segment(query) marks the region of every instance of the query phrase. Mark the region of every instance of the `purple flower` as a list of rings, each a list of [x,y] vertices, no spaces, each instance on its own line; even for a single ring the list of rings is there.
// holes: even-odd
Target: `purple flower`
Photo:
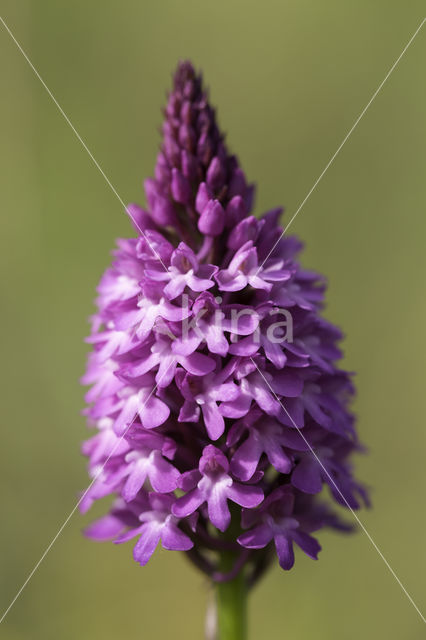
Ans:
[[[243,507],[252,508],[256,507],[263,501],[263,492],[261,488],[253,485],[245,485],[234,481],[229,473],[229,463],[227,458],[219,449],[212,445],[208,445],[204,449],[200,461],[198,471],[190,471],[183,475],[179,486],[187,491],[186,495],[178,499],[174,505],[172,510],[175,515],[181,518],[189,516],[203,504],[207,503],[208,516],[213,525],[221,531],[225,531],[230,523],[231,517],[228,505],[228,499]]]
[[[240,440],[247,430],[249,436],[242,443],[231,458],[230,467],[234,475],[241,480],[247,481],[251,479],[258,468],[262,454],[265,454],[270,464],[278,471],[284,474],[290,473],[293,467],[293,455],[285,450],[285,446],[288,441],[282,427],[275,419],[264,416],[261,411],[254,410],[240,421],[235,423],[230,430],[227,439],[227,446],[232,447]]]
[[[172,350],[173,344],[168,336],[159,336],[157,340],[146,344],[145,348],[141,350],[138,358],[128,364],[128,366],[122,369],[121,376],[125,379],[131,380],[140,377],[154,369],[157,370],[155,378],[155,382],[160,388],[169,386],[174,378],[178,365],[179,365],[187,372],[196,376],[203,376],[212,372],[216,368],[216,363],[214,359],[198,352],[193,351],[187,355],[177,354]]]
[[[121,493],[126,501],[132,500],[143,486],[146,479],[148,478],[153,490],[159,493],[166,493],[174,491],[178,487],[179,472],[162,456],[161,451],[149,448],[143,448],[140,450],[132,450],[124,457],[127,464],[127,480]]]
[[[173,353],[187,355],[193,353],[204,340],[210,353],[223,356],[227,355],[229,348],[229,339],[239,336],[247,336],[252,337],[259,323],[259,317],[256,311],[251,308],[247,314],[247,309],[241,305],[219,305],[223,298],[219,297],[215,298],[210,292],[204,292],[193,302],[191,322],[187,326],[184,335],[177,337],[172,347]]]
[[[178,420],[182,422],[199,422],[201,413],[202,414],[206,430],[211,440],[215,441],[223,434],[225,427],[223,412],[227,406],[233,406],[232,402],[239,398],[239,388],[233,381],[223,381],[223,375],[215,376],[211,374],[202,378],[189,375],[180,375],[179,371],[175,379],[185,401],[180,410]]]
[[[216,278],[220,291],[240,291],[249,285],[255,289],[263,289],[270,292],[273,281],[283,282],[290,278],[290,273],[282,268],[283,264],[282,261],[270,261],[269,265],[265,268],[258,264],[258,260],[257,251],[250,240],[237,250],[228,267],[222,270],[217,274]]]
[[[167,283],[163,291],[167,298],[171,300],[182,294],[186,287],[196,292],[204,291],[214,286],[214,282],[210,278],[219,271],[216,266],[204,264],[200,265],[194,253],[185,243],[181,242],[175,251],[171,254],[170,265],[167,272],[163,270],[162,265],[157,265],[157,271],[147,271],[147,277],[156,281],[166,281]]]
[[[200,78],[188,62],[179,64],[165,111],[163,139],[153,177],[145,181],[147,211],[132,203],[127,210],[138,237],[118,241],[112,263],[101,279],[88,342],[93,346],[82,382],[92,386],[86,395],[85,415],[94,434],[83,444],[92,483],[80,502],[84,512],[98,499],[115,496],[108,514],[87,528],[86,534],[93,539],[121,542],[137,537],[134,559],[144,566],[160,541],[165,549],[181,550],[215,580],[226,580],[244,567],[244,574],[252,583],[270,561],[274,547],[284,570],[294,565],[294,543],[314,559],[321,547],[310,533],[326,527],[348,530],[321,500],[326,491],[332,502],[354,510],[369,499],[353,475],[352,455],[361,450],[349,404],[354,391],[350,375],[339,367],[341,331],[321,317],[325,288],[324,278],[301,268],[298,258],[302,243],[282,233],[279,208],[257,218],[251,214],[255,188],[248,183],[235,155],[229,154]],[[229,575],[220,572],[220,555],[225,548],[239,557]]]
[[[145,429],[152,429],[161,425],[166,421],[170,414],[170,410],[166,403],[151,392],[155,385],[153,378],[148,376],[144,381],[144,386],[140,387],[132,386],[125,386],[120,390],[117,404],[112,406],[110,411],[117,415],[114,425],[114,430],[118,436],[122,436],[130,425],[138,418]]]
[[[128,442],[117,436],[113,429],[113,420],[107,417],[97,421],[97,433],[83,444],[82,449],[83,454],[90,457],[91,465],[96,465],[100,462],[107,459],[109,455],[113,452],[119,455],[127,452],[131,449]]]
[[[122,534],[115,539],[117,543],[125,542],[139,535],[139,540],[134,548],[133,555],[135,560],[142,566],[146,565],[154,551],[160,541],[164,549],[169,550],[187,551],[193,547],[193,543],[189,537],[181,531],[177,525],[178,519],[170,512],[174,502],[174,498],[168,495],[162,495],[152,492],[149,495],[149,504],[148,508],[140,513],[139,519],[143,524]]]
[[[255,522],[255,526],[248,531],[239,536],[238,541],[241,545],[249,549],[261,549],[265,547],[272,541],[274,542],[280,565],[285,570],[291,569],[294,563],[294,556],[293,543],[297,544],[310,558],[316,559],[321,548],[317,540],[301,529],[301,523],[294,515],[294,496],[291,487],[286,486],[272,492],[265,501],[260,510],[255,515],[243,513],[244,525],[249,526]]]

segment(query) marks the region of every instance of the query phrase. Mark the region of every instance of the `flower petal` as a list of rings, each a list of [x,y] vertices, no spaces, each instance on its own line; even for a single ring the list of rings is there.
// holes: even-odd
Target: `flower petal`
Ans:
[[[284,570],[288,570],[292,568],[294,564],[294,554],[292,540],[282,533],[279,533],[274,536],[275,545],[280,565]]]
[[[133,550],[133,557],[141,566],[145,566],[153,554],[161,536],[161,526],[154,522],[145,523],[141,528],[141,536]]]
[[[172,507],[172,513],[177,517],[182,518],[188,516],[194,512],[205,500],[205,498],[201,491],[197,487],[191,491],[177,500]]]
[[[245,485],[235,481],[227,490],[227,495],[229,499],[246,508],[253,508],[258,506],[263,501],[264,497],[263,491],[260,487],[253,485]]]
[[[266,525],[267,524],[262,524],[240,535],[237,540],[239,544],[246,548],[253,549],[257,549],[264,548],[273,538],[273,534],[271,528]]]

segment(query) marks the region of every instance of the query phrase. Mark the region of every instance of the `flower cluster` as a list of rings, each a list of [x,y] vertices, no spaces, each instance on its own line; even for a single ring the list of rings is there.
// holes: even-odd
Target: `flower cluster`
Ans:
[[[350,455],[360,447],[348,405],[353,389],[349,374],[338,368],[340,331],[320,316],[325,286],[324,279],[301,268],[296,258],[302,246],[295,238],[284,236],[278,222],[281,210],[272,210],[258,219],[251,215],[254,188],[248,184],[235,156],[229,155],[200,79],[188,62],[179,64],[165,113],[164,136],[153,179],[146,180],[147,211],[130,204],[128,211],[138,237],[119,241],[112,265],[101,279],[89,343],[93,345],[83,383],[92,385],[86,397],[88,422],[97,431],[83,446],[93,480],[80,505],[85,512],[96,499],[114,494],[115,500],[108,514],[88,527],[87,534],[94,539],[124,541],[138,537],[133,558],[144,566],[160,541],[165,549],[184,550],[192,560],[216,579],[228,579],[214,566],[214,551],[234,550],[237,570],[243,561],[257,575],[275,547],[281,567],[288,570],[294,563],[293,544],[315,559],[321,546],[311,534],[323,526],[343,527],[328,506],[317,498],[326,484],[337,503],[355,510],[366,496],[351,474]],[[292,316],[292,336],[284,336],[282,309]]]

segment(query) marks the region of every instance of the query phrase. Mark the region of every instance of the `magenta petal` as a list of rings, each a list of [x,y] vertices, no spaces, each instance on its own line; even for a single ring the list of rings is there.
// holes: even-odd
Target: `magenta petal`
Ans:
[[[225,417],[237,419],[242,417],[246,415],[250,408],[252,400],[249,396],[244,395],[240,395],[240,397],[235,400],[226,402],[221,404],[220,409],[221,414]]]
[[[201,406],[205,424],[207,432],[210,438],[215,441],[223,434],[225,426],[224,420],[222,415],[217,406],[216,402],[209,402]]]
[[[134,364],[129,365],[127,370],[129,376],[134,377],[138,377],[145,374],[158,364],[158,356],[154,353],[150,353],[147,357],[138,362]]]
[[[178,418],[178,422],[197,422],[199,418],[200,414],[200,407],[196,403],[192,401],[186,400],[182,406]]]
[[[154,490],[160,493],[168,493],[174,491],[177,487],[180,474],[176,468],[169,462],[165,460],[159,452],[156,452],[154,464],[150,468],[148,473],[151,484]]]
[[[177,500],[172,507],[172,512],[175,516],[180,518],[188,516],[194,512],[205,500],[205,498],[198,488],[196,488],[191,491]]]
[[[240,505],[247,508],[253,508],[258,506],[263,501],[264,495],[262,490],[260,487],[253,485],[244,485],[235,481],[228,489],[227,492],[228,498]]]
[[[263,548],[269,544],[273,538],[273,534],[271,528],[264,524],[256,527],[240,535],[238,539],[239,544],[246,548],[253,549],[258,549]]]
[[[214,286],[214,281],[207,279],[203,279],[199,277],[189,275],[187,278],[187,284],[193,291],[198,292],[203,292],[210,288]]]
[[[277,416],[280,421],[287,426],[300,429],[304,427],[304,408],[303,404],[300,399],[286,398],[284,402],[281,402],[281,409]]]
[[[161,542],[164,549],[169,550],[186,551],[192,548],[194,545],[190,538],[186,535],[173,523],[170,523],[164,526],[161,536]]]
[[[285,365],[287,361],[287,357],[284,352],[281,344],[275,344],[268,340],[266,340],[263,344],[266,357],[271,362],[272,362],[277,369],[282,369]]]
[[[269,461],[277,471],[279,471],[284,474],[289,474],[293,466],[292,460],[284,451],[282,447],[279,443],[275,442],[273,443],[269,443],[265,446],[265,450]]]
[[[212,490],[208,500],[208,514],[212,524],[222,532],[226,530],[230,523],[231,517],[227,501],[227,493],[226,489],[218,485],[215,485]]]
[[[148,471],[148,463],[146,460],[145,464],[141,464],[137,462],[135,464],[132,471],[129,476],[122,491],[122,495],[124,499],[128,502],[134,499],[137,494],[142,487],[145,481]]]
[[[292,541],[282,533],[277,533],[274,538],[275,544],[280,566],[285,570],[291,569],[294,564],[294,554]]]
[[[297,465],[292,474],[291,479],[292,485],[304,492],[311,494],[315,494],[320,492],[322,488],[321,468],[319,463],[313,456],[313,454],[307,454],[312,456],[312,460],[303,460]]]
[[[169,300],[173,300],[177,297],[182,294],[185,288],[187,283],[185,275],[175,275],[172,280],[168,283],[164,289],[164,293]]]
[[[135,417],[137,412],[138,402],[138,398],[136,394],[129,398],[123,408],[114,424],[114,430],[117,436],[121,436],[125,433],[129,426],[133,421]]]
[[[182,355],[187,356],[193,353],[198,347],[202,341],[203,337],[198,335],[194,330],[194,332],[190,332],[188,336],[184,336],[176,340],[172,344],[172,352],[178,355]]]
[[[184,472],[180,477],[178,484],[179,488],[185,491],[189,491],[195,488],[198,482],[201,478],[201,475],[198,469],[195,469],[190,471]]]
[[[331,421],[330,417],[325,413],[322,410],[319,403],[315,401],[315,397],[311,396],[308,396],[304,398],[305,407],[310,414],[318,423],[326,428],[330,427]]]
[[[248,439],[239,447],[233,456],[230,465],[231,471],[238,479],[245,481],[249,480],[255,472],[262,453],[262,448],[253,436],[250,435]]]
[[[296,544],[303,550],[306,555],[313,559],[317,559],[318,554],[321,549],[321,547],[317,540],[311,536],[301,531],[293,531],[293,539]]]
[[[298,397],[302,393],[303,387],[303,381],[295,372],[285,370],[275,374],[272,384],[272,386],[275,392],[286,397]]]
[[[234,355],[243,356],[253,356],[257,353],[259,349],[259,345],[254,341],[252,336],[249,336],[231,344],[229,348],[229,352]]]
[[[227,341],[224,335],[221,327],[212,324],[207,327],[205,336],[209,350],[213,353],[218,354],[224,356],[227,354],[229,346]]]
[[[259,407],[264,410],[267,414],[271,415],[275,415],[279,412],[280,408],[280,404],[276,398],[271,394],[268,387],[263,379],[259,375],[259,377],[252,381],[249,385],[252,394]]]
[[[139,410],[139,414],[143,426],[147,429],[155,428],[163,424],[168,418],[170,413],[170,409],[165,403],[155,396],[151,396],[148,400],[143,403]]]
[[[122,521],[116,517],[110,514],[106,515],[90,524],[84,531],[85,536],[94,540],[101,541],[111,540],[121,533],[125,527]]]
[[[179,307],[172,304],[168,302],[164,302],[162,309],[162,316],[166,319],[174,322],[178,322],[187,318],[191,314],[190,310],[184,307]]]
[[[193,375],[202,376],[206,375],[214,370],[216,366],[215,360],[201,353],[196,352],[186,356],[179,357],[179,361],[182,365],[189,373]]]
[[[241,305],[233,304],[235,305],[231,305],[231,318],[223,322],[223,326],[228,331],[234,332],[238,335],[242,335],[247,336],[252,335],[259,325],[259,315],[256,310],[250,307],[245,307]]]
[[[176,369],[177,364],[175,356],[171,355],[161,359],[158,371],[155,378],[156,383],[159,388],[164,388],[168,387],[171,383],[174,377]]]
[[[247,280],[246,276],[240,273],[235,275],[231,274],[227,271],[223,270],[224,271],[219,271],[215,278],[217,282],[218,286],[221,291],[238,291],[244,289],[247,285]]]
[[[139,527],[128,530],[118,536],[114,542],[116,543],[114,544],[121,544],[126,542],[134,538],[140,534],[143,529],[144,525],[144,524],[140,526]]]
[[[142,566],[146,565],[153,553],[160,539],[161,533],[161,528],[156,522],[149,522],[142,526],[141,531],[141,536],[134,548],[133,553],[134,559]]]

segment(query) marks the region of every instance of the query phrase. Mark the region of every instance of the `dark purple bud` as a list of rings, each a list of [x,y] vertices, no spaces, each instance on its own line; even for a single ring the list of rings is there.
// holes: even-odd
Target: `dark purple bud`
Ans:
[[[196,211],[200,214],[202,214],[208,202],[213,198],[213,194],[205,182],[202,182],[199,187],[196,197],[195,205]]]
[[[205,207],[198,221],[198,227],[201,232],[207,235],[217,236],[221,234],[224,227],[225,213],[223,208],[218,200],[210,200]]]
[[[203,132],[200,137],[197,146],[197,155],[199,159],[204,165],[208,165],[210,161],[214,151],[214,146],[212,141],[210,137],[207,132]]]
[[[196,142],[196,137],[195,132],[191,126],[186,124],[182,124],[179,130],[179,141],[180,145],[190,152],[193,150]]]
[[[181,152],[181,166],[183,175],[190,181],[194,181],[196,179],[198,170],[198,164],[196,158],[185,150]]]
[[[161,183],[170,182],[171,175],[169,166],[165,157],[163,153],[160,152],[157,159],[157,163],[155,169],[155,177],[157,181]]]
[[[163,130],[163,134],[165,138],[174,138],[175,136],[176,131],[179,126],[179,121],[174,118],[170,118],[170,119],[164,122],[162,130]]]
[[[132,203],[127,206],[126,210],[129,217],[134,227],[139,234],[142,232],[140,230],[155,229],[155,225],[149,214],[138,205]]]
[[[198,130],[204,133],[208,134],[212,121],[211,115],[209,114],[207,110],[202,110],[199,114],[197,121],[197,126]]]
[[[192,100],[195,96],[195,87],[193,82],[191,81],[187,81],[184,86],[183,93],[184,97],[188,100]]]
[[[184,123],[188,125],[192,124],[194,110],[193,109],[192,103],[188,101],[184,101],[182,104],[180,112],[180,117],[183,122]]]
[[[232,176],[230,181],[228,193],[228,197],[232,198],[236,195],[245,196],[246,188],[246,182],[245,178],[244,173],[238,166],[234,172]]]
[[[233,227],[245,217],[247,213],[247,210],[243,198],[238,195],[232,198],[228,204],[226,208],[226,227]]]
[[[156,200],[158,196],[156,182],[153,178],[146,178],[144,184],[145,194],[150,208],[153,208]]]
[[[214,192],[218,192],[223,187],[225,180],[225,172],[222,163],[218,157],[214,157],[209,166],[207,173],[207,183]]]
[[[155,181],[151,179],[147,179],[144,183],[146,196],[149,204],[152,219],[159,225],[174,225],[176,222],[176,214],[173,205],[168,198],[159,193]]]
[[[253,207],[254,198],[255,194],[255,185],[252,184],[247,187],[244,199],[247,210],[247,213],[251,211]]]
[[[178,114],[179,103],[179,99],[177,95],[172,93],[169,98],[167,106],[165,111],[166,115],[170,118],[176,117]]]
[[[244,219],[231,230],[229,235],[227,247],[232,249],[237,250],[244,244],[250,240],[255,242],[259,234],[260,228],[262,227],[262,223],[252,216]]]
[[[179,162],[180,155],[180,151],[179,147],[177,143],[171,136],[166,136],[164,142],[164,150],[168,160],[170,164],[175,165]]]
[[[189,181],[176,168],[172,168],[172,173],[171,192],[174,199],[178,202],[182,204],[190,204],[192,195]]]

